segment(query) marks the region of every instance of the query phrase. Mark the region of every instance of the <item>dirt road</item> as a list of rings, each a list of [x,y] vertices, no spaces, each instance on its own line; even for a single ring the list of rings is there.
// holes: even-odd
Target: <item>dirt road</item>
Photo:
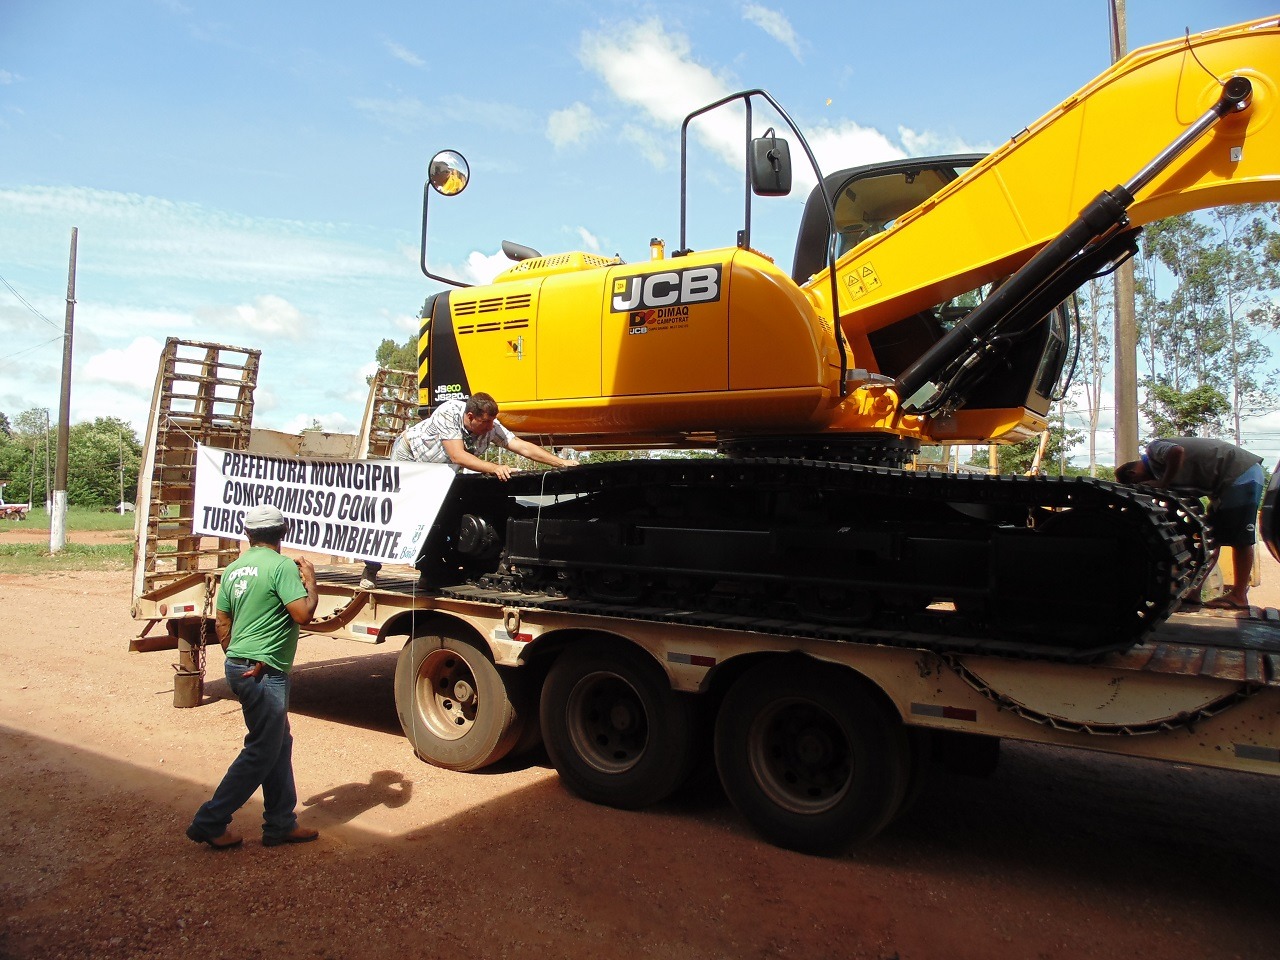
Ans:
[[[1010,744],[995,778],[980,780],[936,774],[915,807],[856,855],[820,860],[776,849],[757,839],[718,792],[687,793],[653,810],[634,814],[593,806],[567,795],[540,755],[485,774],[454,774],[417,762],[400,734],[390,691],[396,650],[304,637],[296,675],[293,721],[302,823],[322,829],[320,843],[265,849],[256,838],[260,806],[246,807],[236,818],[247,844],[227,853],[194,846],[181,832],[237,751],[244,727],[221,678],[221,653],[212,652],[204,705],[173,709],[171,652],[131,654],[128,573],[32,575],[0,574],[0,770],[0,958],[268,957],[275,960],[318,957],[821,958],[1024,960],[1028,958],[1258,958],[1279,956],[1280,794],[1275,780]],[[1269,564],[1267,585],[1280,584],[1280,571]]]

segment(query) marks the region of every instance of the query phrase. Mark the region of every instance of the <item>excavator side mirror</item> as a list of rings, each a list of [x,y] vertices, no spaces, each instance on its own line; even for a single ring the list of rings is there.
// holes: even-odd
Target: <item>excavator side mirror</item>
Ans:
[[[423,187],[422,226],[421,230],[420,267],[424,275],[430,279],[453,286],[462,287],[471,286],[465,282],[433,273],[427,265],[427,249],[429,198],[432,190],[446,197],[456,196],[464,190],[470,179],[469,165],[461,154],[452,150],[442,150],[434,155],[428,164],[427,177]]]
[[[753,139],[751,143],[751,178],[753,192],[759,196],[785,196],[790,193],[792,184],[792,169],[788,142],[774,135],[771,127],[763,137]]]
[[[469,180],[469,165],[461,154],[451,150],[444,150],[436,154],[431,160],[428,167],[428,182],[435,191],[445,196],[455,196],[464,190]]]

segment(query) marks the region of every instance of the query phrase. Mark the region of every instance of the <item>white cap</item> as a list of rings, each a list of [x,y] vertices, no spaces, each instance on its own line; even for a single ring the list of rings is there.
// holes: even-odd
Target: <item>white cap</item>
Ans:
[[[246,530],[262,530],[284,528],[286,524],[284,515],[278,508],[268,505],[260,505],[249,509],[245,515],[244,526]]]

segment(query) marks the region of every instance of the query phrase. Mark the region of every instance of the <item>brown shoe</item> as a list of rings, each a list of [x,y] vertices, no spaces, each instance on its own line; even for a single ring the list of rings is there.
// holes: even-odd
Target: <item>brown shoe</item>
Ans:
[[[193,827],[189,827],[186,832],[187,837],[196,843],[206,843],[214,849],[227,849],[239,846],[243,841],[243,837],[229,828],[225,829],[221,835],[214,837],[205,836],[196,832]]]
[[[288,833],[283,835],[263,834],[262,841],[264,847],[272,847],[285,844],[293,844],[304,843],[316,840],[319,835],[319,830],[298,826]]]

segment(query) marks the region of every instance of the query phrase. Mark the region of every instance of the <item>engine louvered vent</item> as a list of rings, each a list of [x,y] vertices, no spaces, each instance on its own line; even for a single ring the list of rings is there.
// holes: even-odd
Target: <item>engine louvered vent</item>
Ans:
[[[455,332],[459,335],[478,333],[488,333],[514,329],[527,329],[531,323],[527,315],[504,319],[489,316],[495,314],[529,310],[532,305],[532,294],[522,293],[504,297],[490,297],[474,300],[455,300],[450,304],[455,318],[484,316],[486,318],[470,323],[456,323]]]

